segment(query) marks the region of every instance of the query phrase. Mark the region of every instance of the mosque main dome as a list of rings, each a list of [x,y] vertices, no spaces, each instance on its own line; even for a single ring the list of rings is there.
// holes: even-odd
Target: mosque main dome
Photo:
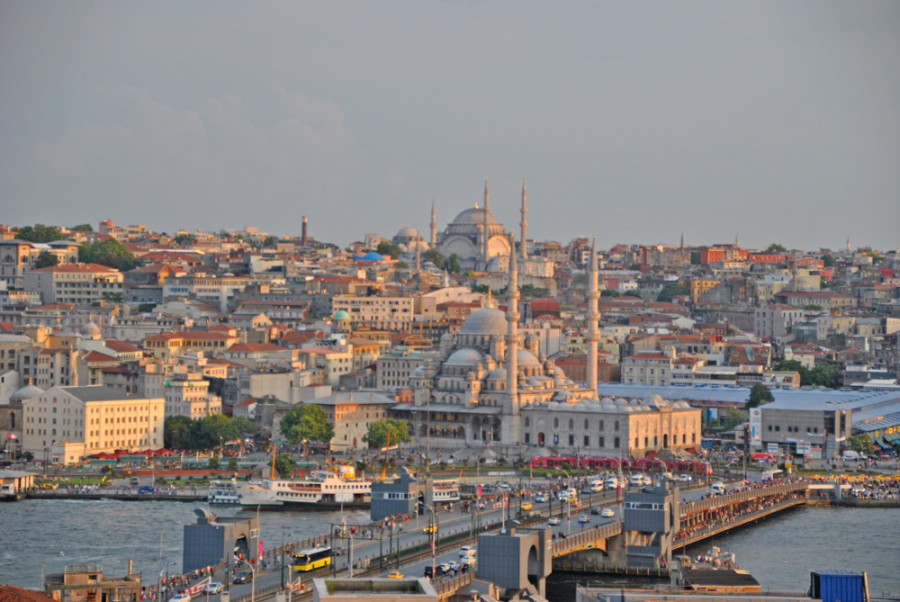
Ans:
[[[507,328],[507,322],[505,314],[500,310],[492,308],[484,308],[474,312],[468,316],[461,327],[460,334],[469,335],[501,335],[505,333]]]

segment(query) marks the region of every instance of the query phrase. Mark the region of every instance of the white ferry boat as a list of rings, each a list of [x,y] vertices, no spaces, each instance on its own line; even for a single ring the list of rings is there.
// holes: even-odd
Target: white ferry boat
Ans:
[[[210,483],[207,499],[208,503],[213,504],[240,504],[240,498],[233,481],[226,483]]]
[[[433,504],[453,504],[460,501],[460,484],[458,479],[433,480]]]
[[[341,467],[340,472],[314,471],[307,478],[300,480],[280,480],[272,479],[236,484],[236,490],[242,507],[253,508],[258,506],[265,509],[292,509],[325,510],[344,508],[369,508],[371,501],[371,482],[356,479],[351,467]]]

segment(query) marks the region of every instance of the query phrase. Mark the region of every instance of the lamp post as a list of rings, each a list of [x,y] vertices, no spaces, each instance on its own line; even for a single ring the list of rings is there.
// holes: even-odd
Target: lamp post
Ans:
[[[247,564],[251,571],[251,602],[255,602],[255,576],[256,574],[253,562],[248,562]]]
[[[432,570],[432,578],[434,578],[435,572],[435,566],[436,562],[435,558],[436,550],[436,538],[438,527],[438,520],[436,517],[435,511],[431,505],[424,505],[430,511],[432,516],[431,527],[431,548]]]
[[[562,472],[566,475],[568,485],[566,495],[566,505],[568,524],[568,532],[571,533],[571,505],[573,501],[570,496],[569,492],[572,488],[572,481],[571,477],[567,471],[563,470]]]

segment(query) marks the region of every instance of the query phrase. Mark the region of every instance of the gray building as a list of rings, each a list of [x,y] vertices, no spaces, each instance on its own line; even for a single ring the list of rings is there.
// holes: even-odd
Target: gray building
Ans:
[[[225,562],[231,568],[234,555],[241,557],[246,561],[258,560],[259,546],[259,523],[257,517],[218,517],[213,513],[200,509],[194,509],[198,517],[196,524],[184,525],[183,556],[183,573]]]
[[[641,567],[658,568],[672,559],[672,537],[680,528],[679,520],[680,512],[678,487],[664,481],[655,487],[649,487],[640,491],[628,493],[625,498],[623,517],[623,533],[625,537],[627,560],[628,567]]]
[[[546,579],[552,571],[552,549],[551,532],[549,528],[519,528],[507,525],[506,529],[497,534],[483,534],[478,536],[478,553],[477,578],[492,582],[497,586],[516,593],[532,585],[543,597],[546,593]]]

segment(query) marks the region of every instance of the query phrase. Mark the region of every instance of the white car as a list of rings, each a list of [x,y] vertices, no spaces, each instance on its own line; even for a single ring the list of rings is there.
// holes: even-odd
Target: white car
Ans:
[[[646,486],[651,486],[653,483],[652,478],[648,475],[644,475],[643,478],[643,484]]]
[[[604,518],[611,518],[615,516],[615,514],[613,510],[609,508],[604,508],[601,513],[601,517]]]
[[[179,593],[169,599],[172,602],[191,602],[191,595],[186,593]]]
[[[535,496],[534,501],[537,503],[544,503],[548,502],[548,496],[542,493]]]
[[[214,582],[210,582],[204,587],[204,592],[208,594],[217,594],[221,593],[224,589],[224,585],[222,583]]]
[[[587,515],[582,515],[578,518],[578,522],[581,524],[586,524],[590,522],[590,520]]]
[[[690,482],[693,480],[692,475],[688,474],[681,474],[679,477],[679,481],[684,482]]]
[[[560,518],[556,517],[552,517],[548,519],[548,524],[552,526],[555,526],[560,524]]]

